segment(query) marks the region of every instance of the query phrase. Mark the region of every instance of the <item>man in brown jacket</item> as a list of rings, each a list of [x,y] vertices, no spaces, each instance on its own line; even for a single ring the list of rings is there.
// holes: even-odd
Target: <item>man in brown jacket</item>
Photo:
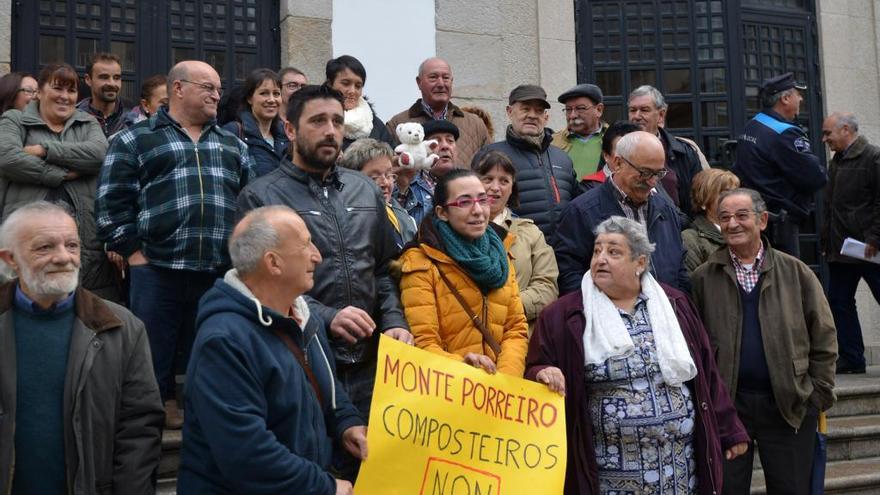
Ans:
[[[0,257],[19,277],[0,286],[0,493],[9,494],[154,495],[153,474],[159,464],[161,428],[164,415],[144,325],[123,307],[100,298],[79,286],[78,273],[81,266],[81,242],[74,219],[64,207],[44,201],[38,201],[23,205],[5,219],[0,229]]]
[[[422,96],[410,108],[399,113],[390,119],[386,125],[396,142],[396,126],[404,122],[417,122],[422,123],[432,120],[449,120],[460,130],[460,136],[457,141],[458,157],[457,167],[467,168],[476,152],[483,146],[492,142],[485,125],[479,117],[469,112],[465,112],[450,101],[453,89],[453,75],[449,64],[441,58],[429,58],[420,65],[416,81]]]
[[[833,319],[819,280],[803,262],[771,247],[761,234],[767,227],[768,216],[766,204],[757,191],[741,188],[723,193],[719,199],[718,216],[722,233],[729,248],[717,251],[692,274],[693,295],[716,353],[719,371],[734,399],[738,415],[759,447],[768,493],[809,493],[818,413],[831,407],[835,399],[833,388],[837,345]],[[749,494],[754,455],[751,449],[747,454],[724,463],[724,494]]]

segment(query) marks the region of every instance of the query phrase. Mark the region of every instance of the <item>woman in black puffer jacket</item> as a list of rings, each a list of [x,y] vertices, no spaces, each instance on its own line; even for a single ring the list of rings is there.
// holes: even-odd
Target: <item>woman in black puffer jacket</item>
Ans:
[[[342,149],[344,150],[354,141],[361,138],[368,137],[388,143],[392,150],[395,146],[394,141],[384,124],[376,115],[371,105],[363,95],[363,87],[366,81],[366,72],[364,67],[357,58],[347,55],[343,55],[329,61],[326,66],[326,85],[341,92],[344,97],[344,113],[345,117],[344,134]]]

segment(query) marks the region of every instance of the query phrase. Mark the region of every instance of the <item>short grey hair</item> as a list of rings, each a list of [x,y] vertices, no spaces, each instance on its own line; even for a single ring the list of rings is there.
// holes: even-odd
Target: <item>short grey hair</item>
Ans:
[[[55,214],[64,215],[77,222],[70,208],[66,203],[60,202],[51,202],[43,200],[38,200],[26,204],[18,208],[7,217],[0,226],[0,248],[12,250],[17,240],[19,227],[26,219],[32,215],[49,214]]]
[[[634,98],[647,95],[651,97],[655,106],[658,110],[667,109],[667,104],[661,92],[653,86],[647,85],[642,85],[631,92],[628,98],[627,102],[631,101]]]
[[[619,138],[615,145],[614,151],[616,155],[629,159],[634,153],[643,140],[654,140],[661,144],[658,137],[642,132],[631,132]]]
[[[171,96],[173,91],[173,85],[175,81],[189,79],[190,77],[190,71],[186,60],[176,64],[172,67],[167,75],[167,81],[166,83],[168,96]]]
[[[594,232],[596,236],[603,234],[620,234],[625,237],[632,253],[631,258],[634,260],[643,255],[646,256],[648,262],[650,262],[650,258],[655,249],[655,244],[650,242],[645,226],[638,222],[622,216],[613,216],[599,223]]]
[[[358,171],[362,170],[365,164],[377,158],[385,157],[391,160],[394,156],[394,152],[387,143],[370,138],[362,138],[353,142],[344,152],[338,163],[342,167]]]
[[[761,98],[762,108],[772,108],[785,96],[793,93],[799,91],[797,88],[791,88],[771,95],[762,94]]]
[[[736,195],[744,195],[751,198],[754,212],[759,215],[768,210],[765,200],[762,197],[760,193],[755,190],[748,188],[737,188],[722,192],[719,196],[717,201],[716,210],[720,209],[721,202],[728,197]]]
[[[248,221],[247,225],[239,231],[233,231],[228,244],[229,252],[233,267],[241,274],[247,274],[252,272],[256,269],[266,252],[278,246],[280,239],[279,233],[269,220],[270,214],[283,212],[297,215],[293,209],[283,205],[271,205],[262,207],[252,210],[245,215],[240,222]]]
[[[843,112],[836,112],[830,115],[830,117],[834,117],[836,120],[835,128],[838,129],[845,125],[849,127],[851,131],[855,133],[858,132],[859,126],[858,121],[856,117],[853,113]]]

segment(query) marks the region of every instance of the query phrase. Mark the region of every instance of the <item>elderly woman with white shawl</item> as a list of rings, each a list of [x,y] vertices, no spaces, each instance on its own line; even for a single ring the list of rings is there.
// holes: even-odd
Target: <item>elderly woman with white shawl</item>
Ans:
[[[657,282],[648,270],[653,247],[642,224],[623,217],[612,217],[598,225],[590,269],[583,278],[580,290],[564,296],[541,312],[528,350],[526,377],[544,384],[565,395],[568,450],[565,495],[620,493],[721,494],[723,462],[746,452],[749,439],[719,375],[707,334],[687,294]]]

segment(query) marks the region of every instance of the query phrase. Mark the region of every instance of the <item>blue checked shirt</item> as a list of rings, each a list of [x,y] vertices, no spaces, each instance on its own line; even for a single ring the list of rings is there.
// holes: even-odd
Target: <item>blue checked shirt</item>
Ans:
[[[126,257],[140,249],[153,265],[174,269],[215,272],[223,270],[229,265],[227,241],[236,220],[236,199],[239,192],[253,177],[254,163],[244,143],[212,122],[206,124],[197,143],[193,142],[183,128],[171,118],[164,107],[147,120],[121,132],[112,140],[101,171],[96,200],[97,235],[108,251],[116,251]]]

